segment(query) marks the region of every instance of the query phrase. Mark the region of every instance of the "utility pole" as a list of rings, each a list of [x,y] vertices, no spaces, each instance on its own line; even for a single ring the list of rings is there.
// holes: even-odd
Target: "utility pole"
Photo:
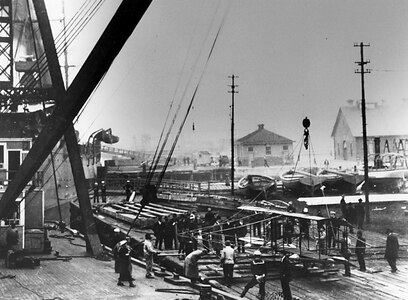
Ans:
[[[232,94],[231,115],[231,195],[234,196],[234,97],[235,93],[239,93],[234,89],[239,86],[235,84],[235,78],[239,78],[238,76],[232,75],[228,77],[231,78],[232,82],[233,83],[229,86],[231,87],[231,91],[227,91]]]
[[[369,188],[368,163],[368,154],[367,143],[366,120],[366,110],[365,99],[364,76],[365,73],[369,73],[372,71],[369,69],[364,69],[364,66],[371,61],[364,61],[363,48],[371,46],[368,44],[363,44],[362,42],[359,44],[355,42],[354,47],[360,47],[360,52],[361,60],[355,63],[360,66],[360,69],[355,70],[355,73],[361,74],[361,78],[362,98],[361,103],[362,117],[363,139],[364,164],[364,179],[365,183],[364,184],[365,201],[366,223],[370,223],[369,197]]]

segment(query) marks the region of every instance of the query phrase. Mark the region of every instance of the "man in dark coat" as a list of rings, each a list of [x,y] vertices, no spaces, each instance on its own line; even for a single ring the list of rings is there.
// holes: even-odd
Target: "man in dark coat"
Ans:
[[[106,203],[106,185],[105,181],[101,181],[101,191],[102,203]]]
[[[362,200],[361,197],[358,201],[358,202],[355,207],[356,221],[358,228],[359,229],[363,229],[363,226],[365,214],[364,203],[363,205]]]
[[[129,283],[129,287],[135,287],[134,283],[133,285],[132,270],[131,258],[130,251],[131,253],[131,248],[129,244],[129,238],[127,237],[122,246],[121,245],[118,251],[119,273],[119,279],[117,285],[122,286],[124,285],[122,281],[128,281]]]
[[[216,222],[216,218],[210,207],[208,207],[208,210],[206,214],[205,215],[205,225],[203,226],[211,226]]]
[[[359,270],[365,272],[366,270],[365,262],[364,258],[366,246],[366,242],[365,238],[364,238],[361,230],[358,230],[357,233],[357,239],[355,249],[356,256],[359,263]]]
[[[162,217],[160,216],[157,217],[157,221],[154,225],[153,230],[156,237],[155,248],[162,250],[162,245],[164,240],[165,230],[165,224],[162,220]]]
[[[349,230],[352,235],[353,232],[353,225],[355,225],[356,221],[356,213],[354,205],[352,203],[348,203],[347,206],[347,213],[348,217],[347,221],[350,223]]]
[[[347,220],[348,219],[347,212],[347,205],[345,200],[345,196],[343,194],[342,197],[340,201],[340,207],[342,214],[342,216],[341,217]]]
[[[344,276],[350,277],[351,275],[350,266],[349,261],[351,256],[350,245],[351,247],[351,242],[348,236],[348,232],[347,231],[343,231],[343,238],[339,240],[340,246],[340,254],[347,260],[344,264],[345,268],[345,271]]]
[[[292,296],[289,282],[292,281],[292,275],[291,266],[289,258],[289,254],[286,253],[282,258],[281,260],[280,267],[280,278],[282,289],[284,300],[292,300]]]
[[[245,253],[245,241],[240,240],[240,238],[244,238],[247,234],[247,227],[244,223],[242,219],[237,223],[236,228],[236,232],[238,243],[238,252],[239,252]]]
[[[126,184],[123,187],[123,188],[125,191],[126,197],[126,201],[129,201],[131,195],[133,190],[133,186],[131,185],[130,180],[127,180]]]
[[[388,229],[387,231],[388,235],[387,237],[386,244],[385,257],[389,264],[391,268],[391,272],[395,273],[398,270],[396,266],[396,261],[398,257],[399,245],[397,234]]]
[[[336,217],[336,213],[333,211],[331,211],[329,221],[327,227],[327,236],[328,242],[327,240],[328,246],[328,248],[335,248],[336,246],[336,240],[338,232],[338,220]]]
[[[249,282],[248,282],[244,288],[243,292],[241,293],[240,297],[243,298],[249,289],[253,287],[257,284],[259,284],[259,289],[260,299],[263,300],[265,299],[265,286],[267,270],[265,262],[262,258],[261,256],[261,252],[257,249],[254,253],[254,258],[252,262],[251,263],[251,271],[253,275],[253,276]]]
[[[97,182],[95,182],[93,187],[94,195],[94,199],[93,197],[94,203],[99,203],[99,186]]]

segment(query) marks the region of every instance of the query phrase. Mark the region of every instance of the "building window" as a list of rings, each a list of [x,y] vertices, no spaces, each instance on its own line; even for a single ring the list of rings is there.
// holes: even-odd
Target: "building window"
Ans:
[[[289,149],[288,145],[283,145],[283,150],[286,151]]]
[[[350,156],[353,157],[353,145],[354,144],[350,143]]]
[[[251,146],[248,147],[248,152],[253,152],[253,147]]]
[[[265,150],[266,155],[271,155],[271,146],[266,146],[266,150],[265,148],[266,152]]]
[[[22,150],[26,151],[30,150],[30,141],[23,141],[22,144]]]

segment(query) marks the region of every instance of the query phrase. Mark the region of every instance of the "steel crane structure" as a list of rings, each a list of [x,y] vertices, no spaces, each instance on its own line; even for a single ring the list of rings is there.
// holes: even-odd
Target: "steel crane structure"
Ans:
[[[102,78],[146,11],[152,0],[126,0],[122,2],[78,73],[68,88],[65,90],[57,54],[45,5],[44,0],[34,0],[33,3],[38,22],[52,84],[45,95],[41,94],[38,101],[43,102],[45,98],[55,100],[55,107],[22,164],[0,200],[0,218],[4,217],[13,207],[13,203],[18,197],[60,139],[65,137],[78,198],[86,231],[84,235],[87,243],[87,251],[96,256],[100,254],[102,250],[94,221],[90,203],[89,196],[78,145],[72,122]],[[12,57],[12,35],[11,30],[12,0],[2,0],[0,4],[0,51],[4,59]],[[12,96],[13,69],[12,62],[0,69],[0,88],[8,88],[10,92],[5,94]],[[2,33],[7,32],[8,36],[2,37]]]

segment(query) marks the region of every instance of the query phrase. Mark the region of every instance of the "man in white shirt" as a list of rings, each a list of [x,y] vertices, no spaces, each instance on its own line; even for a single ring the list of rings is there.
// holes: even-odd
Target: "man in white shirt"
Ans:
[[[235,251],[231,246],[230,240],[229,242],[228,239],[225,243],[225,246],[221,253],[221,265],[223,268],[225,282],[228,287],[231,285],[233,277],[233,270],[236,258]]]
[[[152,270],[153,266],[153,255],[159,253],[153,247],[151,240],[152,238],[150,233],[146,233],[143,248],[144,255],[146,266],[146,278],[154,278]]]

